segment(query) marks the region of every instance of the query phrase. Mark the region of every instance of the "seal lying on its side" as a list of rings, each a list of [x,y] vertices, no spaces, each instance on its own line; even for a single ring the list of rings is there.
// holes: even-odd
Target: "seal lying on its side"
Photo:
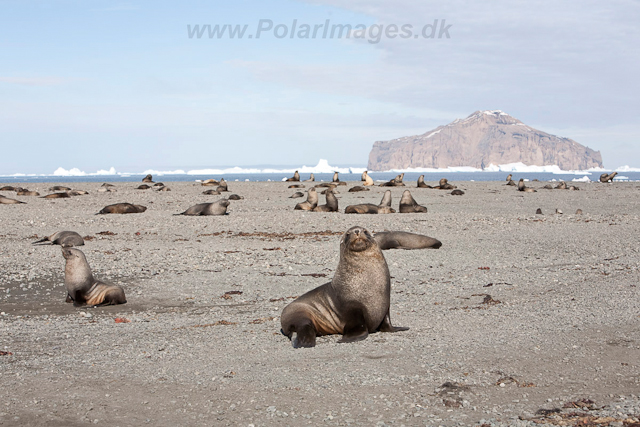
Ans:
[[[140,213],[145,212],[147,208],[141,205],[136,205],[128,203],[117,203],[119,204],[114,204],[106,206],[100,211],[96,214],[117,214]]]
[[[0,196],[0,204],[24,204],[26,203],[15,199],[8,198],[1,195]]]
[[[84,245],[84,239],[77,232],[71,231],[61,231],[55,233],[40,240],[34,242],[31,244],[36,244],[46,242],[48,242],[53,245],[59,245],[63,247],[81,246]]]
[[[345,213],[350,214],[384,214],[393,213],[397,212],[391,207],[392,198],[391,197],[391,191],[387,190],[384,194],[382,199],[379,205],[367,204],[350,205],[345,208]]]
[[[356,226],[348,230],[342,237],[340,243],[340,260],[332,281],[306,293],[285,307],[281,316],[281,332],[291,339],[294,348],[316,346],[316,336],[335,334],[342,334],[341,343],[359,341],[367,338],[370,332],[394,332],[408,330],[407,327],[393,327],[390,320],[390,273],[384,257],[375,239],[366,229]]]
[[[66,302],[72,302],[77,307],[86,305],[93,306],[98,306],[122,304],[127,303],[123,288],[119,286],[102,282],[93,278],[90,267],[83,252],[77,249],[62,247],[62,254],[66,260],[65,269],[65,287],[67,291],[67,295]]]
[[[442,244],[439,240],[423,235],[400,231],[392,231],[388,232],[379,232],[374,234],[374,238],[382,250],[393,249],[425,249],[429,248],[436,249],[440,248]]]
[[[205,203],[199,204],[192,206],[182,213],[173,215],[203,216],[220,215],[225,215],[228,207],[230,203],[227,199],[221,199],[217,201],[212,203]]]

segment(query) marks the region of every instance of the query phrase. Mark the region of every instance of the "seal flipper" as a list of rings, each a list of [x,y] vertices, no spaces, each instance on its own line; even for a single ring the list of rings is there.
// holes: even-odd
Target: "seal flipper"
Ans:
[[[68,303],[72,303],[73,301],[73,300],[69,294],[67,292],[67,296],[65,302]]]
[[[398,327],[392,326],[390,319],[389,313],[387,313],[378,329],[381,332],[396,332],[409,330],[409,328],[407,327]]]
[[[363,340],[367,338],[369,334],[366,324],[366,318],[365,309],[362,307],[354,307],[349,310],[346,316],[344,329],[343,330],[343,337],[337,342],[344,343],[355,342]]]
[[[290,337],[294,348],[306,348],[315,347],[316,343],[316,331],[311,322],[294,328],[294,332],[292,332]]]
[[[36,244],[46,242],[48,241],[48,237],[46,237],[42,239],[34,242],[32,242],[32,244]]]

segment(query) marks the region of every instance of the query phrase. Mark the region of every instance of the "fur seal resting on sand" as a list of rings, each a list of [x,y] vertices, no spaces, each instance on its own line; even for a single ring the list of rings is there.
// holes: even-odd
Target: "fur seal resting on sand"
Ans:
[[[324,187],[333,189],[337,188],[338,185],[339,184],[331,182],[333,183],[324,183],[316,184],[313,188]]]
[[[48,242],[52,245],[59,245],[63,247],[82,246],[84,245],[84,239],[77,232],[71,231],[61,231],[53,234],[38,241],[32,242],[32,244],[36,244],[46,242]]]
[[[200,184],[203,186],[218,186],[220,182],[214,179],[207,179]]]
[[[451,184],[449,184],[447,179],[445,178],[441,178],[439,182],[439,185],[440,186],[436,187],[442,190],[452,190],[457,188],[457,187]]]
[[[567,189],[567,185],[566,182],[562,181],[554,188],[558,189],[562,189],[561,190]]]
[[[512,174],[510,174],[506,177],[506,181],[508,182],[512,180]]]
[[[142,182],[147,183],[153,183],[152,176],[151,174],[147,174],[142,180]]]
[[[0,191],[17,191],[18,189],[18,188],[11,186],[4,186],[0,188]]]
[[[357,192],[366,191],[370,191],[369,189],[362,186],[355,186],[348,190],[348,192]]]
[[[396,212],[391,206],[392,199],[391,196],[391,191],[387,190],[384,194],[382,199],[379,205],[368,204],[364,204],[352,205],[346,207],[345,213],[350,214],[387,214]]]
[[[86,195],[90,194],[86,191],[82,190],[70,190],[72,191],[67,191],[67,194],[70,196],[75,196]]]
[[[145,190],[151,188],[149,185],[143,184],[139,186],[135,189],[141,190]]]
[[[54,186],[49,189],[49,191],[55,191],[53,192],[60,191],[70,191],[71,189],[72,188],[61,186]]]
[[[399,231],[392,231],[388,232],[379,232],[374,234],[374,238],[382,250],[393,249],[437,249],[441,247],[442,243],[438,240],[425,235]]]
[[[226,192],[228,191],[228,187],[227,183],[224,179],[222,177],[217,188],[218,191],[221,192]]]
[[[86,306],[100,306],[122,304],[127,302],[123,288],[119,286],[102,282],[95,279],[92,275],[90,267],[83,252],[77,249],[62,247],[62,253],[66,261],[65,268],[65,287],[67,291],[67,295],[66,302],[73,302],[75,307]]]
[[[333,190],[329,188],[329,189],[325,190],[326,201],[326,205],[319,205],[312,209],[313,212],[338,212],[338,201],[334,194]]]
[[[343,334],[340,343],[354,342],[366,339],[370,332],[395,332],[407,330],[409,328],[392,326],[390,319],[390,273],[385,259],[375,239],[366,229],[356,226],[348,230],[342,237],[340,243],[340,259],[333,280],[304,294],[285,307],[281,316],[281,333],[290,338],[294,348],[316,346],[316,336],[335,334]]]
[[[364,186],[373,186],[374,184],[374,183],[373,179],[369,176],[367,171],[366,170],[363,174],[363,178],[362,181],[364,181],[363,187]]]
[[[201,216],[225,215],[228,207],[230,203],[227,199],[221,199],[217,201],[212,203],[205,203],[199,204],[192,206],[182,213],[173,215]]]
[[[405,190],[402,195],[399,205],[399,213],[427,213],[427,208],[418,204],[412,196],[409,190]]]
[[[333,177],[332,182],[336,182],[334,183],[340,182],[339,178],[339,174],[338,172],[334,172],[334,173]]]
[[[289,185],[288,188],[305,188],[305,185],[301,184],[291,184],[293,185]]]
[[[40,198],[50,199],[65,198],[69,198],[70,196],[69,194],[65,192],[60,192],[62,193],[53,193],[42,197]]]
[[[465,193],[465,192],[459,189],[456,189],[454,190],[449,194],[459,196],[461,195],[464,195]]]
[[[96,214],[119,214],[140,213],[145,212],[147,208],[144,206],[127,203],[117,203],[119,204],[114,204],[106,206],[100,211]]]
[[[509,180],[506,185],[511,186],[516,186],[515,182],[513,180]]]
[[[157,182],[159,183],[156,183],[152,186],[155,187],[163,187],[166,185],[162,182]]]
[[[16,192],[16,195],[21,196],[38,196],[41,194],[36,191],[31,191],[23,189],[21,190]]]
[[[25,204],[25,202],[9,198],[3,197],[5,196],[0,195],[0,204]]]
[[[307,201],[299,203],[295,205],[294,210],[313,210],[318,204],[318,196],[316,191],[313,187],[308,190]]]
[[[614,172],[610,174],[603,173],[600,177],[599,180],[604,183],[611,182],[617,174],[617,172]]]
[[[310,173],[310,175],[309,179],[303,181],[306,182],[313,182],[315,181],[315,177],[313,173]]]
[[[304,197],[304,194],[301,192],[297,192],[295,193],[291,196],[288,198],[297,198]]]
[[[529,188],[525,186],[523,178],[520,178],[519,183],[518,181],[517,189],[518,191],[529,192],[535,192],[538,191],[532,188]]]
[[[163,191],[161,192],[170,191],[172,190],[168,187],[164,186],[157,188],[157,191]]]
[[[428,185],[424,182],[424,175],[421,175],[418,179],[417,184],[417,188],[433,188],[432,186]]]
[[[297,170],[294,172],[294,176],[290,178],[287,178],[286,181],[300,181],[300,176]]]
[[[104,183],[100,186],[103,187],[114,187],[114,185],[109,183]]]
[[[240,200],[244,199],[244,197],[236,194],[233,194],[227,197],[228,200]]]
[[[203,194],[208,195],[220,195],[221,193],[216,189],[210,189],[212,190],[207,190],[203,192]]]

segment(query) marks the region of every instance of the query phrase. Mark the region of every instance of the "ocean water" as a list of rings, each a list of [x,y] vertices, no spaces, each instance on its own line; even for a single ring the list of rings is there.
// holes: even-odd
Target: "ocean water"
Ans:
[[[561,173],[541,172],[493,172],[481,171],[473,172],[455,171],[439,171],[435,172],[405,172],[404,183],[416,183],[419,175],[425,175],[425,183],[437,183],[442,177],[447,178],[449,182],[480,181],[504,181],[507,175],[511,173],[515,182],[522,178],[526,180],[579,182],[598,181],[601,172],[573,172]],[[56,175],[16,176],[0,176],[0,183],[11,184],[23,183],[26,187],[30,183],[52,183],[107,182],[111,183],[126,182],[140,182],[145,174],[128,174],[65,176]],[[277,172],[273,173],[248,173],[200,174],[185,173],[153,174],[154,182],[191,182],[213,178],[218,179],[223,177],[227,182],[238,181],[250,181],[254,182],[279,181],[291,177],[292,173]],[[372,179],[379,182],[388,181],[396,176],[399,172],[369,172]],[[614,181],[640,181],[640,172],[619,172]],[[343,181],[360,181],[362,173],[340,173],[339,178]],[[332,181],[333,173],[314,173],[316,182]],[[301,180],[308,179],[309,173],[300,172]]]

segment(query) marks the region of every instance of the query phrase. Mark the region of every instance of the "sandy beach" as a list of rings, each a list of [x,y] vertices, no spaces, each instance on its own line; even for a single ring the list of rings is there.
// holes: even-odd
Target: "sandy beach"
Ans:
[[[395,210],[404,189],[429,210],[425,214],[344,215],[346,205],[379,202],[386,188],[374,187],[369,192],[347,193],[356,182],[337,188],[341,213],[315,213],[292,210],[301,199],[288,198],[296,191],[283,182],[229,182],[229,192],[245,198],[231,203],[225,216],[197,217],[173,216],[193,205],[224,197],[202,195],[207,188],[192,182],[168,182],[172,191],[136,190],[140,182],[118,183],[112,193],[99,193],[100,183],[71,184],[89,195],[52,200],[1,193],[28,204],[0,205],[0,351],[0,425],[71,426],[92,424],[113,426],[240,425],[421,425],[432,426],[639,425],[640,409],[640,183],[579,183],[580,191],[541,189],[546,182],[528,182],[538,192],[524,194],[502,182],[453,182],[467,194],[453,197],[446,191],[415,188],[415,181],[392,189]],[[391,316],[394,325],[410,327],[407,332],[373,334],[360,343],[338,344],[339,336],[319,337],[316,348],[295,350],[280,332],[280,312],[293,298],[331,280],[338,262],[340,235],[356,224],[373,231],[398,230],[425,234],[443,242],[440,250],[384,251],[392,277]],[[86,235],[82,248],[96,278],[123,286],[128,300],[126,305],[98,308],[76,308],[65,302],[64,261],[59,246],[33,246],[31,242],[64,229]],[[144,214],[94,215],[105,206],[122,201],[147,206]],[[27,185],[45,196],[53,183]]]

